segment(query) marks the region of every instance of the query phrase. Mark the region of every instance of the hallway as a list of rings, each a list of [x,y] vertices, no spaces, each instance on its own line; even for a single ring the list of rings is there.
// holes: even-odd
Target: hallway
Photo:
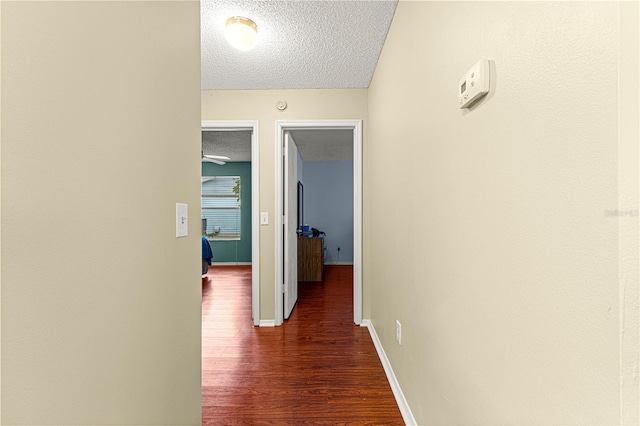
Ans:
[[[352,324],[352,266],[326,266],[325,283],[300,283],[299,299],[290,319],[280,328],[256,328],[251,323],[251,266],[216,266],[203,278],[202,393],[202,411],[203,425],[258,424],[266,425],[301,424],[366,424],[403,425],[402,419],[367,329]]]

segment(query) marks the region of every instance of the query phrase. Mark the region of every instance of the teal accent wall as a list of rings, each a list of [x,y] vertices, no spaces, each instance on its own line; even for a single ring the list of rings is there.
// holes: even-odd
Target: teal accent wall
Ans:
[[[237,241],[210,241],[214,256],[213,263],[226,262],[251,262],[252,258],[251,241],[252,241],[251,214],[252,207],[251,202],[251,162],[231,162],[222,166],[212,163],[202,163],[202,176],[240,176],[241,182],[241,239]]]

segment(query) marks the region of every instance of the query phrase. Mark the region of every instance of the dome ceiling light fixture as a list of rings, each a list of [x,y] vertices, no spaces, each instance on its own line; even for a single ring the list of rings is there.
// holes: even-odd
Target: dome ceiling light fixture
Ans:
[[[226,40],[231,46],[241,51],[249,51],[257,44],[258,34],[258,28],[256,23],[249,18],[238,16],[232,16],[226,20],[224,34]]]

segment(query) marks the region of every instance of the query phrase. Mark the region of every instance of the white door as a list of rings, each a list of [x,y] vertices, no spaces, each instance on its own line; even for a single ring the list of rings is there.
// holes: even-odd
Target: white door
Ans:
[[[283,228],[284,252],[284,318],[288,319],[293,309],[298,297],[297,249],[297,190],[298,174],[297,170],[298,150],[293,140],[287,132],[284,139],[284,157],[283,161],[284,171],[284,194],[283,192],[284,206]]]

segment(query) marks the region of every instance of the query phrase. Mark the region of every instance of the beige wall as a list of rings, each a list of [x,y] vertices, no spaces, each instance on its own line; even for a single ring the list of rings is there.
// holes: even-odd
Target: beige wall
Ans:
[[[637,39],[623,39],[621,56],[633,53],[636,59],[626,69],[636,113],[628,139],[619,139],[618,53],[621,7],[616,3],[543,2],[400,2],[369,92],[369,141],[364,160],[368,205],[370,254],[365,260],[370,268],[371,317],[418,424],[615,424],[638,424],[637,361],[637,289],[638,284],[637,217],[610,217],[606,211],[638,208],[637,105]],[[482,57],[496,61],[495,90],[472,111],[458,110],[456,88],[461,75]],[[403,346],[394,342],[395,319],[403,323]],[[403,208],[389,208],[389,192],[404,200]],[[620,245],[625,245],[626,262],[619,258]],[[408,224],[402,233],[389,223]],[[625,265],[625,276],[619,275],[620,261]],[[637,30],[637,18],[628,23]],[[621,234],[624,225],[633,232]]]
[[[367,121],[367,89],[355,89],[351,90],[264,90],[202,91],[202,120],[259,120],[260,178],[260,212],[270,212],[270,225],[260,227],[260,320],[273,320],[275,307],[274,280],[275,276],[274,263],[274,252],[275,236],[274,229],[275,195],[274,188],[275,166],[275,120],[361,119]],[[279,100],[285,100],[289,107],[284,111],[277,110],[275,104]],[[365,317],[368,312],[368,290],[364,289],[363,301]],[[363,144],[366,150],[366,123]]]
[[[199,2],[2,2],[1,212],[2,330],[1,424],[5,425],[80,424],[87,425],[200,424],[200,271],[199,205],[200,97]],[[189,203],[191,236],[175,239],[175,202]]]
[[[619,67],[618,93],[619,97],[619,143],[618,147],[619,157],[619,209],[623,211],[634,210],[638,213],[640,193],[640,22],[640,2],[627,2],[620,5]],[[637,218],[625,216],[618,221],[619,255],[619,288],[620,324],[621,334],[620,338],[621,414],[621,423],[627,425],[640,425],[640,378],[638,373],[640,369],[640,292],[639,284],[640,254],[640,226]]]

